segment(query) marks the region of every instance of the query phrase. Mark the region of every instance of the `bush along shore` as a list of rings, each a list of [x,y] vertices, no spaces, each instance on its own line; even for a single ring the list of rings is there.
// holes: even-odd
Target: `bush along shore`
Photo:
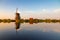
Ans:
[[[54,23],[59,22],[60,24],[60,18],[59,20],[55,19],[21,19],[17,22],[24,23],[24,22],[27,23],[39,23],[43,22],[50,23]],[[5,23],[16,22],[15,20],[7,19],[0,19],[0,23],[3,22]]]

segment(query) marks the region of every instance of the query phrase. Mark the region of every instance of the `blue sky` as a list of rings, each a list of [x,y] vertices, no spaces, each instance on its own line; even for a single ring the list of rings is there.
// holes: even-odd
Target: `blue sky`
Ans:
[[[16,8],[18,8],[21,16],[21,18],[31,18],[29,17],[38,18],[44,19],[49,18],[54,18],[52,19],[58,18],[59,20],[60,16],[59,17],[60,13],[60,0],[0,0],[0,17],[1,19],[4,18],[2,19],[7,18],[14,19],[15,18],[15,14]]]

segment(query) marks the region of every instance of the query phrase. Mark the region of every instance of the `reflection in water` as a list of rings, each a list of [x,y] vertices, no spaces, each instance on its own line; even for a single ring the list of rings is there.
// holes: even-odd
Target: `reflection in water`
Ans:
[[[17,22],[15,23],[16,27],[15,30],[16,28],[16,33],[17,35],[17,31],[20,27],[21,23],[19,22],[18,24]]]
[[[16,30],[20,28],[20,23],[15,23],[16,25]]]
[[[39,23],[37,24],[33,23],[32,25],[28,23],[0,23],[0,40],[60,40],[60,24],[58,23]],[[22,31],[21,29],[22,27]],[[14,28],[15,28],[15,29],[14,30]]]

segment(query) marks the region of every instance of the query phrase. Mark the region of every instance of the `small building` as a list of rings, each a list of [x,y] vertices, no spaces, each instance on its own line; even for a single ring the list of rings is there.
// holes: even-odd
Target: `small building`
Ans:
[[[31,20],[33,20],[33,18],[28,19]]]
[[[33,24],[33,20],[35,19],[31,18],[29,20],[30,25],[31,24]]]

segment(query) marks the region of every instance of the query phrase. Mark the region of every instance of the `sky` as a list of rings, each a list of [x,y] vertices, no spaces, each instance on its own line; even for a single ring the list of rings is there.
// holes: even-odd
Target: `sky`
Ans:
[[[24,19],[34,18],[41,19],[60,19],[60,0],[0,0],[0,19],[15,19],[16,8],[18,8],[21,18]]]

